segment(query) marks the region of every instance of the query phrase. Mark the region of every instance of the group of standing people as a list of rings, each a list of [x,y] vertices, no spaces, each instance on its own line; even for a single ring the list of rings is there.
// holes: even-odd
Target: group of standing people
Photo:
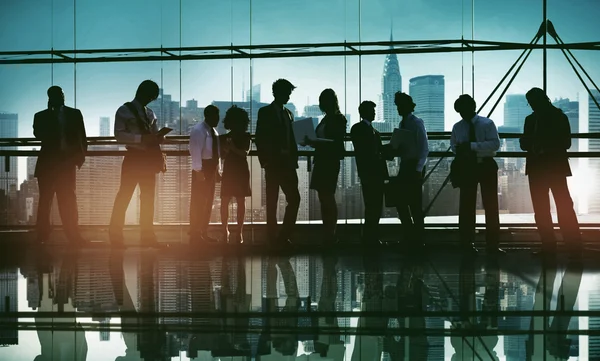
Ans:
[[[401,121],[398,128],[411,132],[415,140],[395,146],[382,143],[380,134],[373,126],[376,104],[371,101],[363,101],[359,107],[361,121],[353,125],[350,132],[365,208],[362,240],[367,245],[381,243],[378,227],[384,204],[384,189],[397,187],[395,206],[402,224],[404,243],[411,249],[421,250],[424,245],[424,214],[422,204],[422,188],[428,154],[428,139],[423,120],[413,114],[416,105],[408,94],[396,92],[395,102]],[[190,244],[218,242],[207,234],[212,210],[216,183],[221,181],[221,216],[224,240],[229,243],[243,243],[243,228],[245,216],[245,198],[251,195],[250,172],[247,157],[251,147],[251,136],[248,132],[250,118],[244,109],[233,106],[227,110],[223,121],[228,133],[218,136],[216,128],[220,120],[219,108],[209,104],[204,110],[204,120],[193,127],[190,134],[189,150],[192,160],[192,178],[190,212]],[[564,236],[574,247],[581,244],[580,232],[566,180],[571,175],[567,153],[571,143],[570,127],[566,115],[553,106],[543,90],[534,87],[525,95],[534,112],[526,118],[521,147],[527,154],[527,168],[536,222],[546,250],[556,244],[550,210],[548,192],[552,190]],[[81,111],[64,105],[64,94],[58,85],[48,89],[48,109],[35,114],[34,135],[42,144],[35,172],[39,184],[40,198],[38,209],[37,238],[40,243],[46,242],[50,232],[49,216],[52,200],[56,194],[66,236],[74,244],[86,243],[79,233],[75,189],[76,170],[84,163],[87,146],[85,129]],[[159,86],[148,79],[139,85],[134,100],[119,107],[115,115],[114,132],[117,141],[126,144],[127,150],[122,163],[120,184],[110,221],[109,234],[113,246],[122,247],[125,214],[136,186],[140,186],[140,233],[142,246],[157,246],[153,225],[156,174],[166,171],[166,162],[160,146],[166,140],[158,128],[156,115],[146,106],[159,96]],[[499,252],[498,167],[493,157],[501,145],[494,121],[477,114],[475,100],[468,95],[461,95],[453,106],[462,119],[452,128],[451,149],[456,155],[452,164],[450,177],[454,186],[460,188],[459,231],[463,251],[477,251],[474,247],[477,185],[481,187],[482,200],[486,215],[487,251]],[[295,86],[286,79],[278,79],[272,84],[274,102],[259,109],[255,137],[258,158],[265,175],[268,241],[272,247],[290,245],[300,203],[298,187],[298,149],[293,127],[293,113],[285,107]],[[305,138],[301,145],[315,148],[310,188],[318,192],[323,220],[323,242],[328,245],[338,242],[336,234],[338,214],[335,196],[341,161],[344,157],[347,121],[340,110],[337,96],[333,89],[325,89],[319,96],[319,106],[324,115],[315,130],[316,139]],[[287,202],[283,223],[278,230],[277,209],[280,188]],[[229,229],[229,204],[234,198],[237,204],[237,227],[233,233]],[[386,161],[400,157],[399,173],[390,179]]]

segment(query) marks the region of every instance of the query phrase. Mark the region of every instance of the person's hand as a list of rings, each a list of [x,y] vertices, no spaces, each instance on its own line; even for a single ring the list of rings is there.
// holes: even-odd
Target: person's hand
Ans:
[[[307,145],[313,147],[314,147],[314,143],[309,137],[305,135],[305,136],[301,144],[299,144],[303,146]]]
[[[206,179],[204,172],[201,170],[194,170],[195,173],[198,178],[201,182],[204,182]]]
[[[456,146],[456,152],[458,156],[458,154],[465,155],[467,154],[471,151],[471,147],[470,142],[463,142],[465,143],[461,143]]]
[[[215,178],[215,182],[219,183],[220,182],[222,181],[222,177],[221,173],[217,172],[216,171]]]
[[[158,135],[157,137],[157,141],[159,144],[163,144],[165,141],[165,136],[163,135]]]

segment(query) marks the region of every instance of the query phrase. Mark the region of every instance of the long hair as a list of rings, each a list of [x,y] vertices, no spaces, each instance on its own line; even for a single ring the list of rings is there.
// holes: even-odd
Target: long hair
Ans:
[[[336,94],[334,90],[329,87],[321,92],[319,99],[319,107],[321,111],[327,114],[330,113],[335,114],[340,113],[339,102]]]

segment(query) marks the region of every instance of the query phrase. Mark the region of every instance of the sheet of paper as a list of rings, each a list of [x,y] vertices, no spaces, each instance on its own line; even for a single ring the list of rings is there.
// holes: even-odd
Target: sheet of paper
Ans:
[[[160,136],[164,136],[172,131],[173,129],[168,127],[164,127],[160,129],[157,134]]]

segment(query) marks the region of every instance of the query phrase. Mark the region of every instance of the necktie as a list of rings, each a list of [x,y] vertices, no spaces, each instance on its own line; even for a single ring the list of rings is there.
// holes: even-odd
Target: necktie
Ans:
[[[211,159],[216,160],[220,159],[219,158],[218,149],[218,138],[214,129],[214,128],[210,127],[211,132],[212,144],[212,155]]]
[[[468,121],[469,127],[469,142],[475,142],[477,141],[476,137],[475,126],[473,122],[474,121]]]
[[[151,132],[150,126],[150,122],[148,118],[145,106],[142,106],[142,118],[144,126],[144,129],[140,130],[143,132]]]

